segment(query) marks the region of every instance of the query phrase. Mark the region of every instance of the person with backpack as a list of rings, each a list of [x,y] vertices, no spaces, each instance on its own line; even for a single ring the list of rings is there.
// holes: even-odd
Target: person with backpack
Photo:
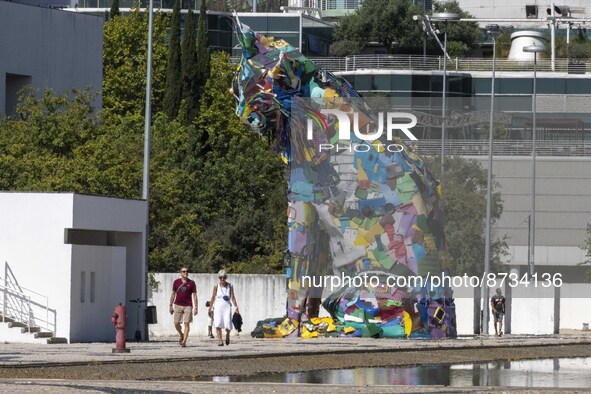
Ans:
[[[495,331],[495,335],[499,337],[503,335],[503,330],[502,332],[503,324],[503,319],[505,312],[505,298],[502,294],[501,288],[496,288],[496,294],[491,299],[491,308],[493,312],[494,323]],[[496,327],[498,323],[498,328]]]

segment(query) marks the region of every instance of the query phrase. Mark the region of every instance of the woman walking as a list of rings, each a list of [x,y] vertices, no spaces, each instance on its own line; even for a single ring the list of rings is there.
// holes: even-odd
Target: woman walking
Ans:
[[[209,309],[213,309],[214,321],[213,323],[216,331],[218,342],[218,346],[223,346],[222,333],[222,329],[225,329],[226,333],[225,343],[229,346],[230,340],[230,332],[232,328],[232,304],[233,304],[237,313],[239,313],[239,309],[235,297],[233,286],[227,282],[227,274],[223,269],[218,272],[219,283],[214,286]]]

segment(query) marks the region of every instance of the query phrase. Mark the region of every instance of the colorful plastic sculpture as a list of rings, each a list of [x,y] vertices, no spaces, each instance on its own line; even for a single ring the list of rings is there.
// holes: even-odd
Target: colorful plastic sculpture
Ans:
[[[276,148],[289,168],[289,206],[288,271],[289,283],[288,316],[284,321],[270,320],[260,331],[262,336],[270,337],[331,335],[440,338],[456,336],[454,303],[450,290],[442,286],[432,286],[428,278],[446,271],[445,242],[439,206],[441,191],[439,183],[429,172],[420,158],[399,137],[407,138],[402,127],[390,133],[385,128],[386,120],[370,110],[365,100],[344,80],[322,70],[285,41],[258,34],[236,19],[236,33],[244,52],[231,87],[237,101],[236,115],[256,133],[274,138]],[[422,282],[393,285],[395,278],[422,277]],[[324,307],[333,316],[331,321],[318,319],[321,299]],[[335,291],[327,286],[331,278],[341,278],[340,288]],[[378,282],[367,283],[367,277],[379,278]]]

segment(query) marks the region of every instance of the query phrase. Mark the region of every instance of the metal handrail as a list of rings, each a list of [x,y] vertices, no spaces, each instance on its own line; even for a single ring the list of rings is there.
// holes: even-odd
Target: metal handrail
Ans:
[[[432,71],[443,71],[443,57],[438,56],[375,54],[377,55],[354,55],[343,57],[310,57],[311,61],[325,70],[333,72],[345,72],[369,69],[378,70]],[[447,61],[447,70],[456,72],[467,71],[474,72],[479,71],[488,72],[492,71],[492,58],[467,58],[453,58]],[[567,73],[573,70],[586,73],[588,67],[591,71],[591,59],[578,59],[556,58],[554,72]],[[533,72],[533,61],[523,61],[504,59],[496,59],[496,71],[503,72]],[[539,59],[537,63],[537,70],[543,72],[553,72],[551,59]],[[236,63],[241,59],[233,56],[230,61]]]
[[[367,69],[395,70],[426,71],[443,70],[443,57],[439,56],[405,55],[394,55],[379,54],[375,55],[355,55],[344,57],[313,57],[309,59],[324,69],[333,72],[353,71]],[[448,71],[492,71],[492,58],[453,58],[447,61]],[[517,72],[533,72],[533,61],[522,61],[503,59],[496,59],[496,71]],[[586,72],[591,61],[585,59],[577,60],[558,57],[555,61],[555,72],[567,73],[574,63],[580,67],[579,71]],[[552,64],[550,59],[538,59],[538,71],[547,72],[552,72]]]
[[[566,156],[591,157],[591,142],[559,141],[553,141],[544,140],[540,141],[536,141],[536,156]],[[460,140],[448,139],[445,144],[445,154],[450,155],[477,156],[488,156],[488,140]],[[532,153],[532,140],[503,140],[493,142],[493,155],[500,156],[530,156]],[[423,139],[408,145],[411,145],[419,155],[439,155],[441,152],[441,141],[437,139]]]
[[[54,333],[56,328],[56,319],[57,311],[31,299],[31,296],[0,284],[0,291],[5,296],[0,299],[2,302],[2,322],[5,322],[5,318],[9,317],[16,321],[27,325],[28,328],[35,326]],[[33,312],[37,308],[45,312],[45,320],[41,319],[38,314]],[[51,313],[53,316],[53,322],[50,322],[49,317]]]
[[[9,316],[18,322],[25,324],[30,332],[30,327],[36,326],[51,332],[56,333],[57,323],[57,311],[49,307],[49,300],[47,296],[33,290],[20,286],[7,262],[5,262],[5,274],[4,278],[0,277],[0,282],[4,282],[0,286],[2,309],[2,323]],[[50,322],[50,314],[53,315],[53,322]],[[45,319],[40,318],[44,311]],[[33,300],[34,296],[42,301]],[[34,309],[42,313],[35,313]]]

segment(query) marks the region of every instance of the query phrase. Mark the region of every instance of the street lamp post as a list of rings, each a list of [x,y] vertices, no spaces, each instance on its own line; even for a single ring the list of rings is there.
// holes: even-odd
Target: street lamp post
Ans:
[[[144,141],[143,183],[142,184],[142,197],[146,202],[146,222],[145,235],[144,256],[145,254],[144,265],[145,275],[143,297],[141,298],[147,299],[148,267],[148,260],[149,212],[149,191],[150,147],[151,111],[151,90],[152,68],[152,42],[153,20],[153,0],[149,0],[149,7],[148,43],[147,54],[146,94],[145,101],[145,118]],[[145,333],[145,339],[148,340],[148,336],[147,323],[144,323]]]
[[[530,278],[534,274],[535,258],[535,216],[536,210],[535,206],[536,200],[536,90],[537,68],[537,54],[546,51],[546,46],[534,43],[531,45],[523,47],[523,51],[529,53],[534,53],[533,91],[532,106],[532,192],[531,215],[531,232],[530,255],[530,261],[528,261]]]
[[[500,33],[500,29],[498,25],[486,25],[487,32],[491,35],[493,41],[493,52],[492,71],[491,94],[490,115],[489,124],[489,144],[488,159],[487,194],[485,241],[484,276],[486,278],[490,270],[491,219],[492,199],[492,177],[493,155],[493,139],[494,135],[493,131],[494,123],[494,108],[495,86],[495,73],[496,51],[496,38]],[[488,335],[489,329],[488,325],[489,317],[489,309],[488,305],[489,293],[489,289],[486,285],[482,287],[483,309],[483,333]]]
[[[443,76],[442,99],[442,110],[441,133],[441,166],[440,173],[441,183],[443,183],[444,167],[444,161],[446,129],[445,127],[446,119],[446,107],[447,73],[447,39],[448,21],[457,21],[460,19],[460,15],[456,13],[442,12],[444,13],[433,13],[430,20],[435,21],[444,22],[445,24],[443,49],[444,53]]]

